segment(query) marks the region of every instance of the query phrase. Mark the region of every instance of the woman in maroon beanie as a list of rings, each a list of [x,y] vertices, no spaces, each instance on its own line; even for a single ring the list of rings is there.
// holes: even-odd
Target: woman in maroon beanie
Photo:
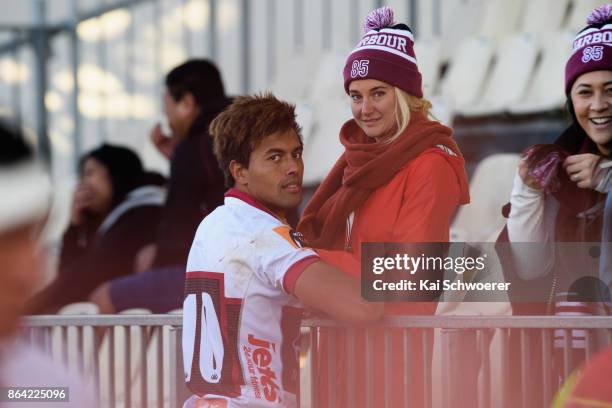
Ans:
[[[393,12],[388,6],[373,11],[366,19],[363,37],[348,57],[344,69],[344,88],[350,99],[353,118],[345,123],[340,130],[340,140],[345,150],[306,207],[298,229],[325,260],[358,278],[363,243],[420,242],[448,242],[451,218],[458,206],[469,201],[468,186],[463,157],[452,137],[451,129],[430,118],[431,103],[423,98],[422,81],[413,47],[415,37],[407,25],[393,22]],[[345,351],[347,342],[341,332],[336,337],[335,351],[337,372],[336,379],[327,378],[327,370],[323,367],[318,374],[319,406],[327,406],[330,383],[335,389],[334,407],[358,407],[367,405],[368,386],[372,387],[372,406],[385,406],[385,387],[390,388],[391,405],[399,404],[405,399],[415,406],[423,406],[423,361],[428,365],[432,355],[423,349],[420,330],[411,331],[413,342],[409,351],[410,367],[405,366],[401,330],[390,329],[391,353],[393,357],[387,371],[384,366],[384,330],[373,330],[369,348],[373,355],[369,373],[363,350],[368,341],[365,331],[356,328],[354,355]],[[385,303],[385,315],[434,315],[437,302],[412,302]],[[350,362],[354,368],[354,393],[347,394]],[[329,356],[324,346],[319,349],[322,365]],[[403,380],[405,372],[409,372],[410,379],[407,389]],[[363,380],[370,374],[373,382],[369,385]],[[431,350],[431,341],[425,345]]]
[[[565,90],[572,123],[553,144],[533,146],[526,151],[516,174],[510,204],[504,209],[509,218],[501,239],[516,243],[549,243],[554,245],[532,246],[528,255],[512,246],[512,255],[504,260],[504,271],[508,279],[516,283],[511,300],[518,291],[541,287],[541,296],[528,303],[513,302],[513,313],[521,315],[589,315],[606,313],[605,303],[598,302],[605,293],[596,278],[599,274],[599,258],[583,250],[585,256],[577,256],[575,251],[561,251],[553,244],[560,242],[601,242],[603,213],[609,181],[609,171],[604,163],[612,151],[612,5],[606,4],[592,11],[587,20],[587,26],[575,37],[572,53],[565,66]],[[587,340],[583,331],[573,329],[569,343],[572,350],[569,366],[574,368],[584,360]],[[559,376],[564,362],[561,357],[564,344],[563,331],[558,330],[552,345],[559,358],[553,359],[555,375]],[[532,396],[534,406],[541,406],[541,390],[537,383],[532,383],[529,389],[516,393],[520,397],[524,392]],[[527,371],[542,373],[541,359],[533,358]],[[541,339],[532,335],[533,347],[540,351]],[[584,279],[588,275],[594,277],[595,286]],[[517,374],[521,367],[514,367]],[[594,342],[598,336],[591,336]]]

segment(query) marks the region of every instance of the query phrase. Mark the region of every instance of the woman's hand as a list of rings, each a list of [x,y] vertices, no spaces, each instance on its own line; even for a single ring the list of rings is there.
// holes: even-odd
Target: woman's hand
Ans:
[[[71,225],[76,226],[82,225],[85,219],[85,215],[86,211],[92,203],[93,195],[90,189],[83,184],[84,183],[79,183],[77,186],[73,196],[71,211],[71,215],[70,219]]]
[[[534,178],[530,176],[527,164],[524,159],[519,162],[518,171],[521,178],[524,184],[533,189],[537,190],[541,190],[541,186]]]
[[[177,143],[177,142],[174,138],[164,134],[159,123],[153,127],[150,133],[150,139],[151,141],[163,156],[170,160],[172,156]]]
[[[602,157],[603,156],[589,153],[568,156],[564,162],[564,167],[569,176],[570,180],[576,183],[578,187],[583,188],[594,189],[597,185],[601,177],[601,173],[597,167]]]

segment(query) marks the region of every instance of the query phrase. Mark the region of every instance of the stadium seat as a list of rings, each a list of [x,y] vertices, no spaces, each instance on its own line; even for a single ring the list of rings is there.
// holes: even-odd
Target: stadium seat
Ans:
[[[270,88],[277,97],[293,102],[304,99],[308,92],[308,87],[312,83],[308,80],[313,77],[314,65],[318,59],[305,53],[291,53],[285,56],[280,56],[275,78],[272,82]]]
[[[501,113],[512,103],[519,101],[524,95],[535,65],[538,53],[538,46],[533,34],[518,34],[506,38],[501,44],[496,53],[496,60],[491,73],[485,83],[483,91],[474,104],[458,109],[459,113],[465,116],[477,116]]]
[[[343,69],[347,57],[347,53],[333,50],[324,53],[320,56],[313,76],[311,80],[307,80],[309,86],[306,100],[314,106],[328,106],[330,102],[343,99],[345,95],[343,84]]]
[[[491,64],[494,50],[493,43],[485,37],[470,37],[464,41],[456,51],[450,62],[450,66],[446,75],[441,84],[441,102],[444,106],[444,110],[451,112],[477,103],[478,96],[481,94],[482,85],[489,71]]]
[[[298,101],[295,105],[296,121],[300,126],[302,131],[302,135],[303,143],[306,144],[311,136],[315,127],[315,113],[313,108],[310,104],[306,102],[302,102]]]
[[[570,0],[529,0],[526,4],[520,28],[521,32],[540,34],[549,31],[556,31],[560,30],[563,24],[570,5]]]
[[[444,26],[440,33],[441,39],[441,57],[442,61],[447,62],[451,59],[455,52],[467,38],[478,36],[479,30],[484,14],[483,1],[444,0],[444,13],[440,16],[444,19],[440,22]],[[417,38],[417,44],[421,39]],[[445,15],[451,18],[445,18]]]
[[[501,213],[501,208],[509,201],[514,177],[520,158],[518,154],[511,154],[506,153],[491,155],[482,160],[477,167],[470,183],[470,193],[471,201],[469,205],[460,207],[459,211],[451,227],[451,242],[494,242],[505,224],[505,220]]]
[[[316,120],[317,125],[315,130],[308,142],[304,146],[304,177],[303,184],[306,186],[313,186],[319,184],[327,174],[340,155],[343,153],[344,149],[338,138],[340,128],[346,121],[352,117],[350,110],[348,101],[341,103],[330,104],[329,109],[317,111]]]
[[[428,39],[420,39],[415,42],[414,48],[418,63],[419,69],[423,78],[423,92],[426,97],[435,95],[437,93],[437,89],[439,77],[440,67],[442,63],[442,52],[440,39],[436,38],[432,38]]]
[[[586,26],[586,19],[591,10],[601,5],[606,3],[606,0],[573,0],[572,3],[573,4],[568,21],[567,29],[575,35]]]
[[[487,0],[484,4],[485,10],[483,19],[480,27],[479,34],[497,42],[507,36],[517,31],[522,13],[525,4],[525,0],[515,0],[511,1],[505,0]]]
[[[573,39],[573,35],[567,31],[556,31],[554,32],[548,32],[543,34],[541,57],[530,80],[525,96],[521,101],[511,104],[509,111],[514,114],[522,114],[548,111],[561,108],[566,98],[563,85],[564,81],[564,71],[565,63],[571,52],[571,43]]]

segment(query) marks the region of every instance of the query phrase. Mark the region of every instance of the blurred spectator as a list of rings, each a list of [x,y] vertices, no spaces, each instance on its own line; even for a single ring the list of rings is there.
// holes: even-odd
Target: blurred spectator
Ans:
[[[188,252],[197,227],[204,217],[222,203],[225,190],[223,175],[212,152],[212,144],[208,131],[209,123],[230,103],[225,95],[220,73],[213,64],[205,60],[190,60],[172,70],[165,78],[164,111],[172,131],[170,136],[162,134],[159,124],[152,130],[151,139],[163,155],[171,160],[169,188],[156,243],[142,250],[137,262],[137,270],[146,272],[123,278],[101,286],[92,295],[91,300],[99,306],[102,313],[111,313],[131,308],[144,307],[160,313],[181,307],[183,299],[184,277]]]
[[[2,198],[0,205],[0,263],[2,270],[0,277],[0,384],[4,387],[69,387],[69,402],[56,402],[51,405],[58,407],[75,407],[96,406],[91,394],[77,377],[68,373],[65,367],[60,367],[38,352],[18,344],[14,336],[19,317],[23,313],[25,301],[32,293],[33,289],[41,278],[42,270],[41,254],[36,244],[36,238],[49,209],[51,189],[48,180],[34,162],[30,149],[10,130],[0,123],[0,194]],[[22,402],[10,403],[3,403],[1,407],[23,407],[27,405]]]
[[[80,179],[73,197],[70,225],[63,237],[58,276],[55,280],[32,299],[29,309],[31,313],[45,313],[54,312],[60,307],[69,303],[86,300],[92,291],[100,284],[111,279],[133,273],[136,255],[141,248],[152,241],[157,229],[165,196],[165,190],[155,175],[145,173],[140,160],[134,152],[127,148],[105,144],[85,155],[81,160],[79,168]]]

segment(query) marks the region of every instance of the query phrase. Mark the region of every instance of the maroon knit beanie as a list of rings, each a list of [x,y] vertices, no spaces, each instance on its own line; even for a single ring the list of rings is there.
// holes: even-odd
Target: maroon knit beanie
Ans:
[[[343,71],[345,91],[348,93],[350,82],[354,80],[367,79],[376,79],[397,87],[416,97],[422,97],[422,78],[417,66],[416,56],[413,48],[414,38],[410,28],[404,24],[395,24],[393,10],[388,7],[382,7],[371,12],[366,18],[364,25],[364,34],[361,40],[348,57]]]
[[[602,70],[612,70],[612,5],[606,4],[593,10],[589,15],[587,19],[587,27],[582,30],[575,38],[573,44],[573,51],[566,65],[565,72],[565,93],[569,96],[573,84],[578,77],[585,73]]]

